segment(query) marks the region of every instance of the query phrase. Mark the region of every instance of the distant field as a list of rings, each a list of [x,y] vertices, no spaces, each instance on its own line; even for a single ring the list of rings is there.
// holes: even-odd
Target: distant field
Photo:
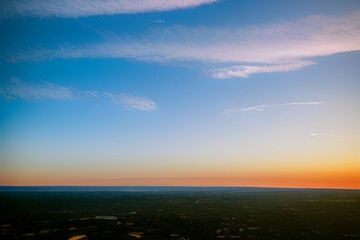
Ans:
[[[97,189],[63,189],[59,188],[54,191],[50,189],[27,189],[20,191],[2,187],[0,193],[0,218],[1,232],[0,239],[157,239],[290,239],[360,239],[360,190],[318,190],[296,189],[216,188],[135,188]]]

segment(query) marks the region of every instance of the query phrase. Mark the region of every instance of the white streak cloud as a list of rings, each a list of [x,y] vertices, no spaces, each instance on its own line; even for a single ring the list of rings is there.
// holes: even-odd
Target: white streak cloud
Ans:
[[[121,105],[126,109],[130,110],[151,111],[157,110],[157,106],[155,102],[150,99],[146,97],[141,97],[125,94],[113,94],[106,92],[104,92],[104,96],[110,99],[113,103]]]
[[[203,72],[207,76],[218,79],[225,79],[234,77],[247,78],[252,74],[263,73],[282,72],[286,72],[295,71],[316,63],[308,61],[304,61],[302,62],[292,63],[288,64],[268,65],[254,66],[244,65],[240,65],[223,68],[214,69]]]
[[[50,17],[69,18],[74,18],[92,16],[105,15],[128,14],[165,11],[180,9],[193,8],[205,4],[210,4],[216,2],[216,0],[137,0],[60,0],[62,1],[54,0],[2,0],[0,3],[0,17],[6,18],[23,17],[35,17],[46,18]]]
[[[99,97],[99,93],[96,91],[90,90],[86,90],[88,91],[84,91],[83,93],[86,97],[90,97],[97,98]]]
[[[252,63],[241,66],[237,71],[240,76],[257,72],[299,69],[309,63],[309,58],[360,50],[360,11],[356,11],[350,14],[338,17],[318,16],[307,17],[296,21],[258,26],[234,28],[211,28],[201,27],[191,28],[183,26],[161,27],[151,29],[146,33],[137,36],[115,35],[103,42],[80,45],[65,45],[59,46],[54,49],[39,49],[24,51],[17,54],[12,54],[7,57],[8,61],[18,62],[25,61],[32,62],[56,59],[101,58],[117,58],[134,59],[142,61],[162,62],[173,61],[198,61],[236,65],[247,63]],[[274,64],[279,66],[262,66],[255,68],[259,64]]]
[[[32,101],[51,100],[71,100],[73,97],[73,90],[69,88],[58,86],[54,84],[45,81],[40,84],[30,84],[15,78],[12,78],[4,87],[0,87],[0,96],[6,100],[12,100],[19,99]]]
[[[342,138],[347,136],[337,134],[333,134],[323,133],[314,132],[310,134],[311,137],[315,137],[320,136],[325,137],[329,137]]]
[[[151,21],[151,22],[161,24],[165,23],[165,20],[161,19],[154,19],[152,20]]]
[[[272,108],[286,107],[304,105],[320,105],[324,104],[324,102],[314,101],[311,101],[307,102],[295,102],[276,104],[265,104],[253,106],[242,108],[235,108],[235,107],[227,109],[224,110],[225,113],[240,112],[259,111],[264,111],[265,109]]]
[[[63,100],[84,99],[95,98],[100,100],[103,99],[109,100],[113,103],[121,105],[126,109],[129,109],[143,111],[153,111],[157,109],[156,103],[152,100],[146,97],[142,97],[126,94],[115,94],[107,92],[101,93],[91,90],[84,91],[60,86],[45,81],[35,84],[28,83],[16,78],[13,78],[3,84],[3,86],[0,85],[0,98],[1,98],[7,101],[16,100],[35,101],[50,100]]]

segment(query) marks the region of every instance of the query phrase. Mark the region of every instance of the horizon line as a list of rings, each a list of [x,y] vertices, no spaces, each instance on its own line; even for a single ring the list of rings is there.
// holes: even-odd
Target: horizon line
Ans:
[[[208,185],[204,186],[200,185],[0,185],[0,192],[3,191],[2,188],[73,188],[114,188],[118,187],[145,188],[175,188],[237,188],[270,189],[295,189],[299,190],[303,189],[304,190],[360,190],[360,188],[350,188],[342,187],[344,188],[334,187],[297,187],[275,186],[244,186],[238,185],[234,186],[224,185]],[[21,191],[23,190],[18,190]]]

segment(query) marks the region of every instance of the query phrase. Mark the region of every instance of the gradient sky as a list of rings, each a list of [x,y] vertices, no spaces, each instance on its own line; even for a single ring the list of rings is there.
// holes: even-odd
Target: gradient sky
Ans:
[[[360,1],[352,0],[295,1],[217,0],[154,1],[78,0],[55,1],[51,0],[0,0],[0,185],[195,185],[360,188]]]

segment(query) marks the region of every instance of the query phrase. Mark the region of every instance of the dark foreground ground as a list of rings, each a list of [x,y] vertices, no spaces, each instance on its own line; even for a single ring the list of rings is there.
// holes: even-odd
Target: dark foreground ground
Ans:
[[[144,239],[166,239],[170,240],[183,239],[304,239],[360,239],[360,191],[342,190],[305,190],[277,189],[201,189],[188,191],[185,189],[173,191],[169,190],[139,191],[66,191],[4,191],[0,192],[0,239]]]

